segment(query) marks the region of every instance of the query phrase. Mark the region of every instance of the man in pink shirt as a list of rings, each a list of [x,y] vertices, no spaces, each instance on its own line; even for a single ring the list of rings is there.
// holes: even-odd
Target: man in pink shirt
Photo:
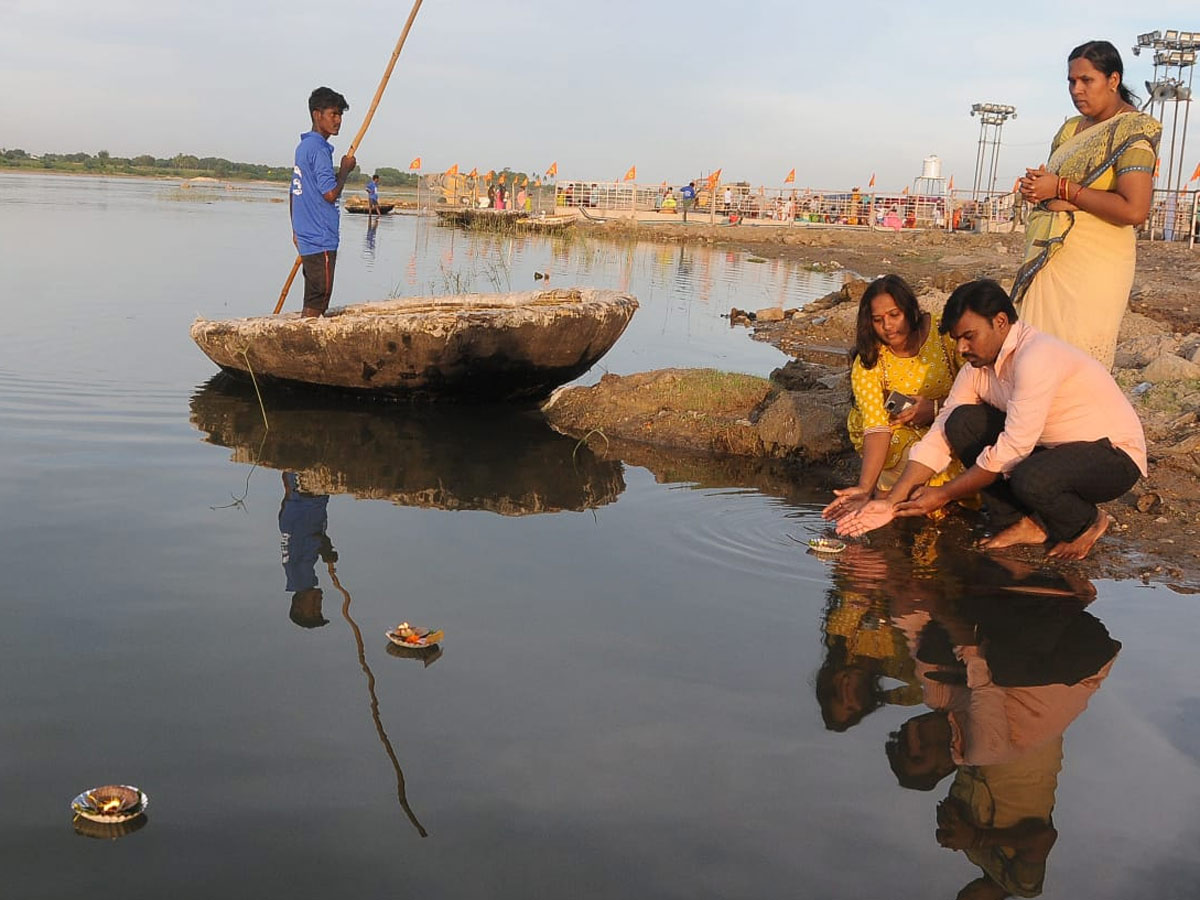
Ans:
[[[982,492],[994,525],[1001,530],[981,544],[987,549],[1052,541],[1051,556],[1082,560],[1109,525],[1109,518],[1095,506],[1125,494],[1147,470],[1145,438],[1136,413],[1107,370],[1086,354],[1021,322],[1006,292],[993,280],[981,280],[959,286],[946,303],[939,329],[956,340],[958,351],[970,365],[960,370],[943,408],[924,439],[913,446],[907,466],[888,497],[841,511],[837,532],[857,536],[886,524],[895,517],[925,515],[958,499]],[[931,476],[944,469],[953,452],[968,470],[940,487],[925,486]]]

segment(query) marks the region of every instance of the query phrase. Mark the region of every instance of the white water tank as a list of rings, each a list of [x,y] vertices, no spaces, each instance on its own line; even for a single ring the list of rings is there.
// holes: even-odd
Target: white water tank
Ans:
[[[935,155],[931,155],[924,159],[923,164],[922,178],[941,178],[941,162],[939,157]]]

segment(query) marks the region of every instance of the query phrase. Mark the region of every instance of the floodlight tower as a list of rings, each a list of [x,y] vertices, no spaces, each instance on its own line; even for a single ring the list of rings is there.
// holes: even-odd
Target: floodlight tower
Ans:
[[[1154,115],[1154,104],[1158,104],[1158,118],[1166,128],[1167,120],[1166,108],[1168,103],[1172,104],[1171,131],[1166,179],[1159,182],[1159,168],[1156,164],[1155,187],[1179,192],[1185,168],[1184,158],[1195,64],[1200,43],[1200,32],[1187,32],[1174,30],[1156,31],[1139,35],[1132,52],[1139,56],[1142,49],[1153,49],[1154,80],[1144,82],[1149,95],[1146,105]],[[1179,106],[1185,103],[1182,130],[1179,125]],[[1175,168],[1177,142],[1179,147],[1178,161],[1180,167]]]
[[[972,117],[980,116],[980,133],[978,145],[972,199],[976,200],[980,189],[985,157],[990,157],[987,180],[987,193],[994,193],[1002,128],[1007,119],[1016,117],[1016,108],[1010,105],[991,103],[977,103],[972,105],[970,113]]]

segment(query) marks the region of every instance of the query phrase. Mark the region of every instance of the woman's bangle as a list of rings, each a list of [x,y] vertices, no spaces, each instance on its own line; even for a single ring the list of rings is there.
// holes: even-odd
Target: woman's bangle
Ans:
[[[935,419],[938,414],[940,406],[938,400],[934,398],[933,403],[933,413]]]
[[[1066,178],[1062,176],[1059,176],[1057,186],[1056,195],[1059,200],[1067,200],[1067,189],[1068,183]]]
[[[1084,187],[1082,184],[1079,184],[1074,194],[1074,198],[1068,201],[1075,205]]]

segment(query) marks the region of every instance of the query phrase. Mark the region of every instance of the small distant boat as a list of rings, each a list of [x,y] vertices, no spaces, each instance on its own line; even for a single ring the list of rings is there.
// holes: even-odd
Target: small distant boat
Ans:
[[[540,232],[556,232],[565,230],[574,226],[577,220],[574,215],[547,215],[545,216],[533,216],[517,220],[515,224],[518,229]]]
[[[344,210],[348,213],[355,214],[369,214],[369,200],[361,197],[355,196],[345,199],[343,206]],[[396,208],[397,204],[395,201],[380,200],[378,203],[380,214],[385,215],[389,214]]]
[[[392,299],[331,309],[325,317],[305,319],[297,313],[228,320],[196,319],[189,332],[203,352],[226,372],[256,379],[415,399],[536,400],[587,371],[609,350],[624,331],[639,303],[633,296],[619,292],[587,289],[561,289],[504,294]]]

